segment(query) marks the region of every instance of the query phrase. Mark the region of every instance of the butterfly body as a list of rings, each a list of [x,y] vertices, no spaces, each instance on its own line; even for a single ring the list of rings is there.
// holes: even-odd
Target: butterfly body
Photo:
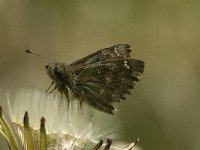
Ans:
[[[69,91],[73,97],[79,100],[82,106],[82,102],[86,102],[90,105],[99,110],[113,115],[114,107],[111,105],[115,102],[119,102],[123,99],[125,99],[124,94],[131,94],[130,89],[134,89],[135,82],[139,81],[139,76],[143,73],[144,67],[144,62],[140,60],[130,58],[130,54],[131,50],[129,44],[119,44],[112,47],[102,49],[88,56],[78,60],[74,62],[69,65],[62,63],[50,63],[45,66],[48,75],[52,80],[51,86],[55,84],[55,87],[50,93],[57,89],[61,94],[66,96],[69,102]]]

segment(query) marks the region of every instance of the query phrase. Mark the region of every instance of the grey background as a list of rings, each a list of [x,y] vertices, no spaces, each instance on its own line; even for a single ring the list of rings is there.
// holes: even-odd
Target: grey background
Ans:
[[[199,57],[200,21],[199,1],[195,0],[190,1],[184,0],[102,0],[100,1],[88,0],[0,0],[0,87],[2,91],[9,89],[22,88],[37,88],[45,90],[50,83],[50,80],[45,73],[44,66],[46,62],[34,57],[29,56],[24,53],[25,49],[29,48],[34,50],[51,61],[55,61],[68,63],[85,56],[99,49],[111,46],[120,43],[127,43],[131,45],[134,50],[131,56],[144,60],[146,64],[144,75],[131,96],[127,96],[127,100],[117,106],[120,111],[115,115],[118,117],[124,131],[124,136],[120,139],[130,142],[137,137],[141,139],[140,146],[145,150],[196,150],[200,149],[200,133],[199,129],[200,123],[200,103],[199,99],[200,95],[200,74],[199,65],[200,61]]]

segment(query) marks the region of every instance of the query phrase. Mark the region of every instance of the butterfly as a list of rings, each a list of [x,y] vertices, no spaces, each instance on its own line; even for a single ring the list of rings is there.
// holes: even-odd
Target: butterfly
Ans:
[[[125,94],[131,94],[130,90],[134,88],[135,83],[139,81],[140,77],[144,70],[144,62],[141,60],[131,58],[131,51],[130,45],[126,44],[120,44],[107,48],[101,49],[91,54],[68,65],[64,63],[60,63],[56,62],[54,63],[49,63],[45,65],[46,72],[52,81],[49,87],[46,91],[47,93],[54,84],[54,88],[48,93],[52,93],[56,88],[61,94],[61,98],[63,94],[64,94],[68,101],[69,104],[70,98],[69,93],[80,102],[81,107],[83,102],[87,103],[91,106],[99,110],[107,113],[112,114],[115,109],[112,104],[116,102],[120,102],[121,100],[125,100]]]

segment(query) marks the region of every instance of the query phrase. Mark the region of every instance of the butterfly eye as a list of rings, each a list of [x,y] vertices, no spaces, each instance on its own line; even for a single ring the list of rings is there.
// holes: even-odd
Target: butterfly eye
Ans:
[[[58,71],[58,67],[55,67],[54,70],[55,71],[57,72]]]
[[[49,65],[45,65],[45,68],[48,69],[49,67]]]

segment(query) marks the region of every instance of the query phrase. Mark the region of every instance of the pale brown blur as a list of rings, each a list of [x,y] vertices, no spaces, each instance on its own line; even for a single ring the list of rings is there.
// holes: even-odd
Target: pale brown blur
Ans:
[[[141,80],[136,86],[136,88],[131,96],[127,96],[127,100],[116,106],[119,111],[116,115],[119,118],[124,131],[124,136],[121,140],[132,141],[138,137],[141,141],[139,144],[142,149],[147,150],[200,150],[200,91],[200,70],[199,66],[200,62],[200,52],[199,48],[200,38],[200,2],[196,0],[190,1],[168,0],[103,0],[99,1],[91,0],[0,0],[0,87],[2,91],[18,87],[25,88],[39,88],[45,91],[50,83],[50,78],[46,75],[44,66],[46,62],[36,57],[28,55],[23,51],[27,48],[33,50],[46,58],[50,61],[64,62],[68,63],[85,56],[99,49],[122,43],[126,43],[131,44],[134,50],[131,56],[144,60],[146,64],[145,72]]]

